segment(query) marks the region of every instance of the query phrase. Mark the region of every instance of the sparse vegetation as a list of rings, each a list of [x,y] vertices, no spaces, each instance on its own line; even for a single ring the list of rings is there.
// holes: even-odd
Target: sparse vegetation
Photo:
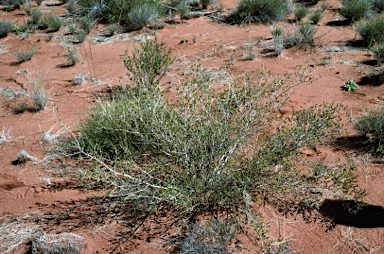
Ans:
[[[240,0],[236,9],[227,19],[226,21],[230,23],[252,23],[256,22],[261,23],[272,23],[272,22],[284,20],[286,16],[290,10],[288,0]]]
[[[43,110],[48,99],[48,82],[45,76],[39,71],[35,71],[35,72],[31,81],[30,81],[32,86],[31,89],[31,96],[35,106],[35,110],[38,111]]]
[[[119,28],[117,24],[112,24],[108,26],[107,32],[107,36],[113,36],[114,34],[118,29]]]
[[[372,50],[376,55],[378,60],[377,61],[380,66],[383,63],[384,59],[384,44],[378,44],[380,45],[376,45]]]
[[[373,1],[371,0],[344,0],[342,1],[343,5],[339,11],[341,15],[351,21],[356,21],[365,18],[367,18],[373,15]]]
[[[80,23],[80,27],[84,32],[85,30],[86,34],[89,34],[91,30],[95,23],[96,22],[91,19],[92,18],[86,17],[82,17],[80,20],[79,25]]]
[[[323,11],[321,10],[315,10],[310,16],[309,18],[311,22],[312,21],[314,24],[318,24],[323,17]]]
[[[135,48],[133,55],[129,56],[127,51],[125,56],[121,56],[124,65],[127,69],[129,73],[132,84],[134,84],[142,89],[155,90],[162,77],[164,76],[169,69],[169,66],[173,63],[174,59],[171,55],[171,50],[166,50],[165,46],[159,45],[157,42],[157,38],[155,35],[154,40],[146,39],[146,41],[140,44],[141,49]]]
[[[43,24],[48,27],[54,32],[58,31],[61,27],[62,26],[62,22],[60,18],[58,16],[52,15],[48,15],[42,22]]]
[[[64,49],[68,52],[65,55],[69,66],[73,66],[74,65],[80,61],[80,57],[76,47],[68,47]]]
[[[384,33],[382,32],[384,29],[384,15],[379,15],[379,16],[369,21],[363,21],[358,24],[357,29],[361,36],[362,36],[367,47],[371,47],[376,44],[379,44],[384,43]]]
[[[17,154],[17,162],[20,163],[24,163],[31,160],[35,160],[35,158],[29,155],[27,151],[23,150],[19,150],[21,151]]]
[[[39,26],[41,23],[43,15],[43,11],[41,9],[37,8],[32,8],[29,14],[30,18],[31,16],[30,24],[35,26]]]
[[[344,86],[342,88],[347,91],[358,91],[359,88],[357,84],[351,79],[349,80],[348,80]]]
[[[81,254],[83,250],[87,249],[87,244],[85,238],[75,234],[71,233],[63,233],[55,235],[50,235],[40,231],[35,233],[31,238],[32,244],[32,254],[39,254],[37,253],[48,254],[64,253],[71,254]]]
[[[0,145],[6,142],[7,138],[9,138],[10,134],[9,133],[10,129],[9,128],[6,132],[6,128],[4,126],[3,129],[0,135]],[[0,249],[1,251],[1,247]]]
[[[7,21],[0,21],[0,38],[6,37],[8,34],[8,33],[12,32],[13,28],[14,27],[12,23]]]
[[[354,127],[358,131],[362,134],[367,136],[369,142],[378,143],[378,151],[382,153],[383,149],[382,145],[384,140],[384,107],[379,107],[373,110],[367,110],[363,112],[363,115],[357,118],[357,122]]]
[[[23,101],[18,103],[17,104],[14,109],[14,113],[19,114],[23,113],[24,112],[28,109],[28,105],[27,101]]]
[[[291,47],[301,45],[307,45],[314,46],[314,36],[317,30],[314,25],[308,22],[304,22],[299,24],[299,29],[297,29],[297,25],[293,24],[286,34],[284,40],[284,45],[287,47]]]
[[[179,13],[180,14],[180,18],[183,20],[184,17],[191,11],[191,7],[189,1],[187,0],[182,0],[178,1],[173,1],[172,3],[174,6],[175,11]]]
[[[79,13],[83,16],[87,16],[95,20],[99,20],[102,22],[118,23],[125,24],[128,28],[139,27],[143,27],[146,25],[145,21],[149,21],[154,18],[164,15],[164,10],[162,5],[159,1],[153,0],[131,0],[133,1],[117,0],[104,1],[96,0],[80,0],[76,3],[79,5]],[[131,22],[139,22],[138,26],[137,24]]]
[[[298,21],[302,20],[305,16],[306,17],[309,12],[309,10],[305,5],[301,4],[296,4],[295,8],[294,13],[295,16]]]
[[[19,64],[20,63],[31,60],[32,58],[35,54],[36,53],[34,48],[26,51],[23,51],[19,49],[17,54],[16,55],[18,59]]]

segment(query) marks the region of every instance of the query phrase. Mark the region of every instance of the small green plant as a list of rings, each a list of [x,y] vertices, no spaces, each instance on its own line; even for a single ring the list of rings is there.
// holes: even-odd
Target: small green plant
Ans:
[[[290,1],[286,0],[240,0],[237,7],[235,11],[226,18],[226,22],[231,23],[241,23],[239,24],[248,23],[255,23],[253,22],[262,23],[272,23],[272,22],[284,20],[290,9],[289,7]]]
[[[124,65],[129,72],[131,81],[137,86],[141,87],[143,89],[153,90],[157,85],[169,69],[169,66],[173,63],[174,59],[171,54],[171,49],[167,50],[165,46],[158,44],[156,34],[153,40],[147,38],[146,41],[140,44],[141,50],[135,47],[133,55],[129,56],[127,51],[125,52],[125,56],[120,56],[122,60]]]
[[[38,233],[33,234],[31,238],[32,244],[32,254],[36,254],[40,253],[45,254],[57,254],[61,253],[74,254],[81,254],[87,247],[87,243],[84,237],[71,233],[51,234],[47,234],[41,231],[36,232]]]
[[[343,6],[340,8],[339,13],[346,18],[351,21],[355,21],[359,20],[363,18],[367,18],[373,15],[373,1],[371,0],[343,0],[342,2]]]
[[[359,88],[357,84],[351,79],[349,80],[347,80],[345,85],[342,88],[347,91],[358,91]]]
[[[297,20],[299,21],[303,19],[305,17],[306,17],[309,12],[309,10],[305,5],[301,4],[296,4],[294,11],[294,14]]]
[[[0,19],[0,38],[6,37],[8,34],[8,33],[12,32],[13,28],[14,27],[12,23],[7,21],[1,21]]]
[[[315,10],[311,15],[309,18],[309,20],[313,22],[314,24],[318,24],[323,17],[323,11],[321,10]]]
[[[26,51],[23,51],[19,49],[17,54],[16,55],[18,59],[19,64],[20,63],[31,60],[32,58],[35,54],[36,53],[34,48],[31,49]]]
[[[357,122],[354,127],[358,131],[369,138],[368,142],[378,143],[378,150],[382,149],[382,147],[384,140],[384,107],[377,107],[376,109],[370,110],[364,110],[363,115],[357,118]]]
[[[22,32],[24,32],[28,30],[28,27],[25,25],[19,26],[15,25],[13,28],[13,32],[17,35]]]
[[[36,3],[39,7],[41,5],[44,0],[35,0]]]
[[[78,51],[76,47],[68,47],[64,49],[68,52],[65,55],[66,58],[68,63],[68,66],[72,66],[79,62],[80,61],[80,57]]]
[[[379,44],[384,43],[384,33],[381,31],[384,31],[384,15],[380,15],[375,18],[369,21],[363,21],[359,23],[358,22],[357,29],[358,31],[363,38],[365,43],[367,47],[371,47],[376,44]]]
[[[57,16],[53,15],[49,15],[41,22],[48,27],[54,32],[58,31],[61,27],[62,26],[62,22],[60,18]]]

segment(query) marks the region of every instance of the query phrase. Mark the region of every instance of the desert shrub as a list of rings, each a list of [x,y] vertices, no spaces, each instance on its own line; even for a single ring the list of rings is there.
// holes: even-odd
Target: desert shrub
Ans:
[[[372,50],[376,55],[378,60],[377,60],[379,65],[381,65],[383,63],[384,59],[384,45],[382,44],[378,44],[380,45],[375,45]]]
[[[23,51],[19,49],[17,54],[16,55],[18,59],[18,62],[21,63],[32,59],[32,57],[36,54],[35,49],[31,49],[26,51]]]
[[[237,7],[235,11],[228,16],[226,20],[230,23],[251,23],[255,22],[264,23],[269,23],[284,20],[286,16],[290,10],[289,5],[290,2],[287,0],[240,0]]]
[[[284,48],[284,37],[282,36],[276,36],[274,39],[274,43],[275,47],[274,52],[276,56],[282,55],[281,54]]]
[[[36,26],[40,25],[43,15],[43,11],[41,9],[37,8],[33,8],[32,10],[31,8],[31,11],[29,15],[31,18],[30,22],[32,25],[36,25]]]
[[[358,117],[355,125],[354,128],[361,133],[366,136],[369,137],[369,142],[378,142],[380,148],[384,140],[384,107],[379,107],[377,108],[372,110],[368,110],[364,111],[362,116]]]
[[[57,16],[53,15],[48,15],[50,16],[45,17],[43,21],[42,22],[45,26],[49,27],[52,31],[56,32],[57,31],[61,28],[62,24],[62,23],[61,19]]]
[[[181,250],[180,253],[185,254],[193,254],[198,253],[205,254],[209,254],[213,253],[218,254],[229,254],[228,247],[229,243],[233,240],[237,232],[237,228],[231,222],[214,220],[205,223],[200,226],[196,225],[189,226],[185,237],[180,245]]]
[[[270,30],[271,34],[275,37],[282,36],[284,35],[284,27],[282,26],[278,27],[274,27],[270,28]]]
[[[373,13],[373,4],[372,0],[342,0],[343,6],[340,8],[339,13],[346,18],[352,21],[359,20],[363,18],[367,18],[371,16]]]
[[[32,245],[32,254],[36,254],[40,253],[45,254],[57,254],[61,253],[74,254],[81,254],[83,250],[87,249],[87,244],[85,238],[75,234],[71,233],[64,233],[53,235],[47,234],[41,231],[36,233],[31,237]]]
[[[300,67],[297,74],[277,77],[266,71],[261,72],[256,77],[248,75],[227,85],[221,92],[215,91],[212,77],[198,65],[191,66],[189,71],[185,71],[181,82],[174,87],[178,95],[173,97],[173,103],[167,101],[165,91],[159,87],[158,80],[166,66],[172,63],[168,51],[155,41],[147,42],[134,52],[142,57],[125,57],[124,63],[131,75],[132,85],[122,89],[121,94],[114,100],[101,102],[86,115],[79,125],[80,136],[72,139],[73,146],[85,156],[97,162],[94,167],[88,169],[86,175],[93,181],[109,187],[109,191],[127,200],[141,200],[147,204],[147,210],[161,203],[167,203],[186,213],[196,211],[205,206],[224,207],[230,210],[250,209],[248,205],[253,196],[249,193],[261,192],[265,195],[279,200],[280,204],[310,209],[320,205],[321,196],[318,191],[313,192],[311,188],[319,188],[332,193],[360,194],[354,186],[353,166],[343,165],[330,169],[323,175],[303,174],[295,165],[294,161],[298,153],[298,148],[312,145],[338,133],[342,127],[338,115],[342,107],[338,105],[328,104],[318,105],[293,113],[289,124],[282,123],[276,110],[289,96],[289,90],[307,79],[308,70]],[[155,73],[151,68],[146,72],[148,64],[146,59],[160,63]],[[268,132],[272,122],[275,128],[274,132]],[[340,178],[344,179],[342,184]]]
[[[79,27],[88,34],[89,34],[91,30],[95,23],[96,22],[91,19],[92,18],[86,17],[82,17],[79,21]]]
[[[74,65],[80,61],[80,57],[78,51],[76,47],[67,47],[65,50],[68,52],[65,55],[66,58],[68,63],[68,66],[72,66]]]
[[[19,103],[14,107],[14,113],[19,114],[23,113],[24,112],[28,109],[28,105],[27,101],[23,101]]]
[[[79,43],[83,43],[85,40],[88,34],[86,31],[82,30],[76,30],[74,35],[75,35],[76,40],[75,42]],[[69,56],[72,58],[72,57],[70,54]]]
[[[119,26],[116,24],[112,24],[108,26],[107,31],[107,36],[113,36],[116,31],[118,30]]]
[[[73,1],[70,1],[65,7],[66,11],[70,14],[72,15],[76,13],[76,9],[75,5]]]
[[[315,27],[315,26],[308,22],[304,22],[299,24],[299,30],[303,37],[303,39],[302,44],[314,46],[314,36],[317,31],[317,30]]]
[[[367,47],[372,47],[375,43],[379,44],[384,43],[384,33],[382,32],[384,29],[384,15],[381,15],[369,21],[363,21],[358,24],[357,29],[361,36],[362,36]]]
[[[299,23],[299,29],[294,23],[292,26],[287,32],[284,39],[284,45],[287,47],[291,47],[301,45],[307,45],[314,46],[314,36],[317,30],[316,30],[315,26],[309,23],[309,22]]]
[[[13,28],[14,27],[12,23],[7,21],[0,21],[0,38],[6,37],[8,34],[8,33],[12,32]]]
[[[145,42],[140,43],[141,48],[139,49],[135,47],[133,55],[129,56],[127,51],[125,56],[121,56],[124,65],[127,69],[132,83],[144,89],[151,90],[155,89],[157,85],[169,69],[169,66],[173,63],[174,59],[171,55],[171,50],[166,50],[166,47],[157,43],[157,37],[155,36],[153,40],[147,38]]]
[[[295,7],[294,12],[294,16],[295,14],[296,19],[300,21],[301,20],[305,17],[306,17],[309,12],[309,10],[305,5],[301,4],[297,4]]]
[[[79,5],[79,10],[81,15],[90,17],[94,20],[99,20],[103,22],[121,23],[125,23],[128,25],[134,26],[136,25],[131,23],[131,20],[135,21],[139,21],[141,26],[143,21],[148,20],[150,21],[151,17],[155,14],[158,16],[164,15],[164,10],[162,4],[155,0],[112,0],[108,1],[100,0],[80,0],[76,3]]]
[[[31,96],[35,106],[35,110],[38,111],[43,110],[45,106],[48,99],[48,82],[44,75],[40,71],[36,71],[33,76],[31,81],[30,82],[32,86],[31,89]]]
[[[149,22],[161,16],[157,7],[150,4],[143,4],[145,5],[140,5],[132,7],[129,11],[127,15],[128,24],[127,24],[126,28],[129,30],[136,30],[144,28]]]
[[[171,4],[171,6],[174,5],[174,10],[180,14],[180,18],[182,19],[191,11],[191,7],[189,1],[187,0],[182,0],[180,1],[173,1]]]
[[[314,24],[318,24],[318,23],[323,17],[323,11],[319,10],[315,10],[311,15],[309,18],[311,22],[312,21]]]

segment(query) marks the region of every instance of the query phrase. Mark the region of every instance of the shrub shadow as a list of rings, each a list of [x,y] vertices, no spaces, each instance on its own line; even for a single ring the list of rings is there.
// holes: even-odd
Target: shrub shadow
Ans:
[[[360,153],[370,152],[376,150],[376,144],[374,143],[368,142],[367,143],[368,139],[366,136],[362,135],[358,135],[354,136],[346,136],[337,138],[328,144],[338,150],[351,151],[362,152]]]
[[[348,19],[344,19],[342,20],[336,20],[330,21],[325,24],[328,26],[335,26],[333,27],[347,26],[351,24],[351,21]]]
[[[382,71],[378,73],[374,73],[369,75],[364,76],[358,83],[358,85],[364,85],[379,86],[383,84],[384,82],[384,71]]]
[[[336,224],[361,228],[369,228],[384,227],[384,208],[380,206],[370,205],[365,206],[355,214],[351,214],[346,207],[355,207],[359,204],[353,201],[341,200],[325,200],[320,208],[320,213],[325,217],[332,220]]]

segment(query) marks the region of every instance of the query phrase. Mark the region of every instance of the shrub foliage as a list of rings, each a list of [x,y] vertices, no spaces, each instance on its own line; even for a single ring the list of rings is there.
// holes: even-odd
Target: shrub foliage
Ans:
[[[177,93],[169,103],[166,90],[161,89],[157,80],[171,62],[170,51],[159,45],[156,40],[141,45],[141,49],[136,49],[137,57],[125,55],[124,63],[131,75],[132,86],[127,86],[115,100],[101,102],[92,109],[79,125],[81,135],[72,139],[72,149],[66,148],[72,152],[77,151],[97,163],[86,172],[92,183],[108,187],[111,193],[127,200],[145,200],[147,210],[162,203],[167,203],[184,212],[198,211],[205,206],[225,207],[237,211],[250,208],[247,204],[260,192],[281,204],[311,208],[318,206],[323,194],[328,193],[359,196],[355,182],[353,165],[324,166],[321,171],[309,169],[304,173],[297,168],[298,148],[310,146],[338,133],[342,126],[338,114],[343,106],[331,104],[316,105],[292,114],[292,121],[284,124],[275,111],[289,98],[290,89],[307,80],[308,68],[299,68],[296,75],[275,76],[266,71],[253,75],[247,75],[235,82],[227,84],[220,92],[215,89],[213,83],[214,79],[199,65],[192,66],[192,71],[185,72],[183,80],[173,88]],[[159,60],[157,70],[148,67],[146,57]]]
[[[236,10],[231,14],[227,18],[227,22],[232,23],[251,23],[255,22],[264,23],[269,23],[284,20],[286,16],[290,10],[288,0],[240,0]]]

